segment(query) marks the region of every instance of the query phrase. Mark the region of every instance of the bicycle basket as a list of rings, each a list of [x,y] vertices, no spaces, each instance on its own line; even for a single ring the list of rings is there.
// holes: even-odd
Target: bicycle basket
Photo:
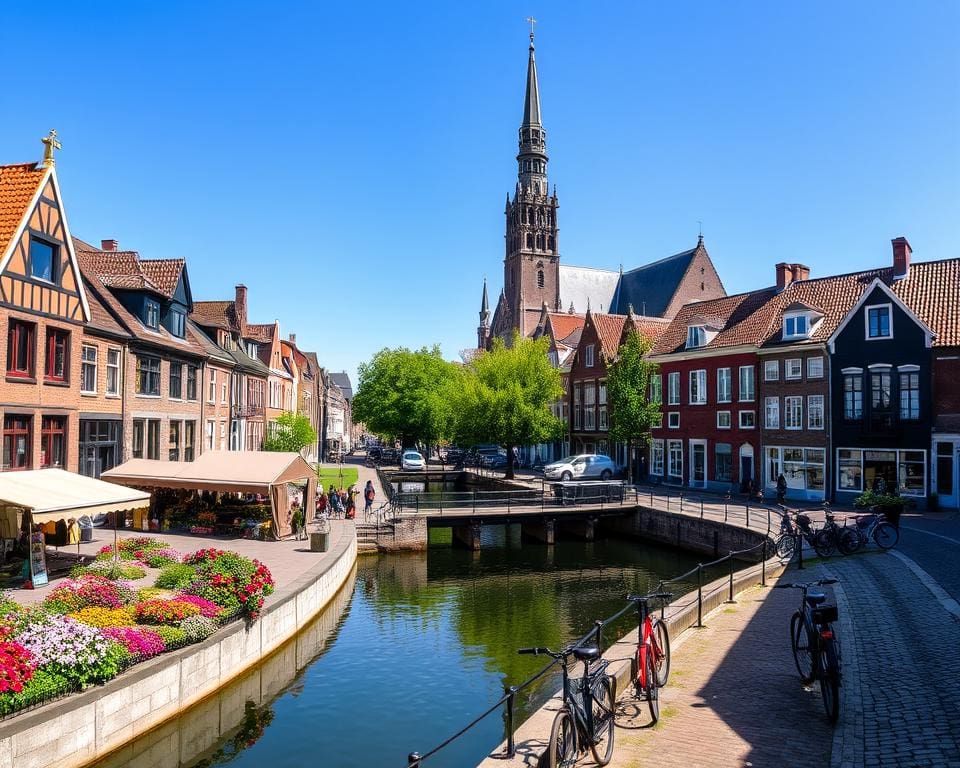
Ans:
[[[836,605],[822,605],[812,610],[812,619],[815,624],[819,625],[831,623],[838,620],[838,609]]]
[[[801,530],[806,531],[810,530],[810,518],[806,515],[802,514],[798,514],[796,520],[797,524]]]

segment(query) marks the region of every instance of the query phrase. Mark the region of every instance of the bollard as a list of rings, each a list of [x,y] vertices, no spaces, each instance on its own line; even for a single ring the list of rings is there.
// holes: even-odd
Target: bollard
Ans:
[[[761,585],[765,587],[766,585],[766,570],[767,548],[768,539],[764,539],[762,543],[762,572]]]
[[[511,493],[509,490],[507,493],[507,513],[509,517],[511,510],[511,503],[510,505],[511,497]]]
[[[796,535],[797,543],[796,548],[798,552],[799,561],[798,564],[798,568],[802,570],[804,569],[803,560],[803,539],[802,534],[798,533]]]
[[[771,530],[771,512],[769,508],[767,510],[767,529],[766,534],[769,538]]]
[[[514,717],[514,701],[517,690],[517,686],[511,686],[505,689],[505,693],[509,694],[506,704],[507,734],[507,738],[506,757],[514,757],[516,753],[515,739],[513,723]]]
[[[724,500],[724,522],[726,523],[728,520],[728,502],[729,496],[726,496]]]
[[[749,528],[750,526],[750,513],[749,496],[747,501],[746,508],[746,527]]]
[[[729,592],[728,603],[734,603],[734,594],[733,573],[734,569],[733,564],[733,553],[731,550],[728,555],[729,571]]]
[[[421,768],[422,762],[421,764],[422,756],[417,752],[413,752],[408,754],[408,768]]]
[[[476,492],[474,489],[473,494],[473,505],[472,503],[473,509],[473,513],[475,516],[476,512]]]
[[[703,567],[702,564],[698,563],[697,570],[698,587],[697,604],[697,628],[703,627],[702,620],[702,588],[703,584],[702,571]]]

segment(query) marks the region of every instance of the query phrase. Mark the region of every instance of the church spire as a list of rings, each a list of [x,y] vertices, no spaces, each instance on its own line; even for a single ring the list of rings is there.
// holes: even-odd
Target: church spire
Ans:
[[[523,117],[519,132],[518,172],[520,188],[524,191],[538,195],[548,195],[546,137],[541,118],[539,89],[535,55],[533,27],[531,27]]]
[[[539,90],[535,57],[534,34],[531,29],[528,64],[523,120],[522,127],[533,126],[541,127]]]
[[[478,336],[478,341],[477,345],[479,349],[485,349],[488,343],[490,332],[490,317],[486,277],[484,277],[483,285],[481,309],[479,315],[480,319],[480,323],[477,330]]]

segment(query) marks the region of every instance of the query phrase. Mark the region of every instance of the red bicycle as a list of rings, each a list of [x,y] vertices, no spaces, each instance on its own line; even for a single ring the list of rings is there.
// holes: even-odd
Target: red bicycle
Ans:
[[[659,720],[659,689],[667,684],[670,670],[670,647],[668,631],[665,622],[659,618],[652,618],[649,604],[651,600],[660,600],[667,601],[673,597],[672,593],[660,592],[642,596],[632,595],[626,599],[635,603],[638,616],[638,640],[636,665],[636,673],[633,680],[637,698],[647,701],[653,724]]]

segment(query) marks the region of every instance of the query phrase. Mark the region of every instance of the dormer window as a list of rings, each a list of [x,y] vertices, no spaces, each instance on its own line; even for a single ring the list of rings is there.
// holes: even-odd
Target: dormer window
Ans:
[[[594,367],[595,350],[595,346],[591,344],[586,346],[585,351],[585,367]]]
[[[184,338],[185,334],[185,315],[182,311],[175,309],[170,309],[169,325],[169,329],[172,334],[179,338]]]
[[[160,307],[159,303],[151,299],[145,299],[144,306],[144,322],[147,327],[157,329],[159,325],[160,311]]]
[[[708,339],[706,326],[698,325],[688,326],[688,333],[686,345],[688,349],[706,346]]]
[[[256,359],[258,355],[258,347],[256,343],[248,341],[246,344],[246,351],[248,356],[254,359]]]
[[[810,334],[812,323],[809,315],[805,313],[785,315],[783,321],[783,337],[787,339],[808,338]]]

